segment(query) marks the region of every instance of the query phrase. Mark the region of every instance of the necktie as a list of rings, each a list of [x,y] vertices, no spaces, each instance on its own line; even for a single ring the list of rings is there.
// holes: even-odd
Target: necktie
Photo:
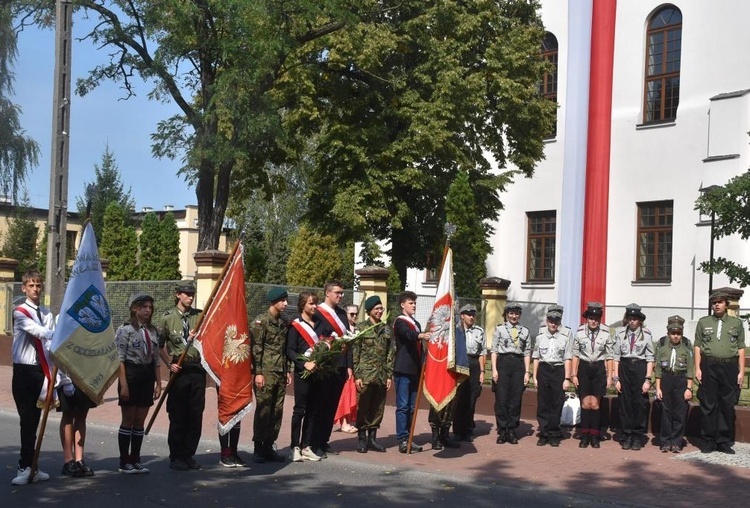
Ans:
[[[676,348],[672,347],[669,366],[671,371],[674,371],[674,369],[676,358]]]
[[[519,334],[518,330],[514,325],[511,329],[511,336],[513,340],[515,348],[518,349],[519,347],[518,334]]]
[[[183,339],[187,342],[189,336],[190,328],[188,321],[188,317],[187,313],[182,315],[183,335]]]
[[[636,340],[635,333],[631,331],[630,336],[630,353],[633,353],[634,348]]]
[[[595,350],[596,334],[596,330],[590,330],[590,333],[591,347],[593,353]]]
[[[722,330],[722,326],[723,322],[720,318],[718,321],[717,332],[717,341],[721,339]]]
[[[150,336],[146,327],[142,325],[143,336],[144,334],[144,340],[146,344],[149,359],[151,360],[152,358],[152,346]]]

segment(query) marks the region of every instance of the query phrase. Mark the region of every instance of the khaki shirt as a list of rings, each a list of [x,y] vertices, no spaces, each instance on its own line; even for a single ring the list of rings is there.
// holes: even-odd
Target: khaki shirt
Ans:
[[[671,372],[675,374],[684,374],[689,378],[693,378],[695,369],[692,346],[683,344],[682,340],[676,346],[671,343],[668,337],[665,337],[664,345],[658,347],[655,356],[655,378],[661,378],[664,372]],[[674,350],[674,362],[672,359]]]
[[[516,325],[517,335],[515,340],[512,336],[513,326],[509,323],[505,323],[497,326],[494,332],[491,352],[499,354],[513,354],[526,356],[530,356],[531,352],[531,343],[529,330],[525,327],[520,325]]]
[[[545,330],[536,337],[534,350],[532,354],[532,358],[541,362],[553,365],[563,365],[565,361],[572,359],[572,341],[557,331],[554,335],[550,335],[549,330]]]
[[[573,339],[573,355],[578,357],[582,361],[593,362],[613,359],[614,356],[613,347],[614,342],[610,334],[609,327],[602,324],[596,331],[595,340],[592,348],[591,331],[585,322],[578,329]]]
[[[183,316],[187,317],[188,326],[190,330],[194,329],[201,311],[193,308],[188,309],[184,315],[176,306],[166,311],[161,317],[158,325],[159,335],[159,346],[163,348],[166,343],[168,355],[172,357],[180,356],[185,349],[187,339],[184,334]],[[196,363],[200,362],[201,357],[199,352],[192,344],[187,352],[184,361],[190,363]]]
[[[738,349],[745,349],[745,343],[744,328],[742,322],[737,318],[726,314],[720,319],[713,315],[704,317],[699,320],[697,325],[695,339],[695,346],[700,348],[701,355],[712,358],[731,358],[739,356]],[[721,324],[720,336],[718,335],[720,322]]]
[[[621,327],[616,331],[613,348],[613,352],[614,360],[619,362],[621,358],[631,358],[644,360],[648,362],[654,361],[654,344],[652,334],[648,328],[640,327],[632,332],[635,336],[635,340],[631,348],[631,330],[626,327]]]

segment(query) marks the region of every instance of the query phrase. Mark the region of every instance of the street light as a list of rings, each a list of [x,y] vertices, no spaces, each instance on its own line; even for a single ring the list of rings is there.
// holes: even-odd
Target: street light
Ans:
[[[715,211],[712,206],[711,212],[710,227],[710,242],[709,265],[709,284],[708,288],[709,298],[713,290],[713,274],[714,254],[715,232]],[[705,195],[709,195],[718,189],[723,188],[718,185],[711,185],[709,186],[700,188],[699,191]],[[709,300],[708,313],[710,315],[712,311]]]

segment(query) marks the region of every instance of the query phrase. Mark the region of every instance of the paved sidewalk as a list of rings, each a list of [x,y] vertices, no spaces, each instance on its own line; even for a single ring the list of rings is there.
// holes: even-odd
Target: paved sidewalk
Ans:
[[[437,472],[470,482],[503,484],[570,494],[585,494],[597,499],[629,504],[651,506],[692,507],[720,502],[725,506],[739,506],[746,501],[750,475],[750,444],[737,444],[738,455],[730,458],[738,465],[732,467],[706,462],[723,460],[731,457],[714,454],[703,456],[691,443],[681,455],[660,453],[657,447],[649,444],[640,452],[624,451],[614,441],[605,441],[599,450],[579,449],[577,439],[566,439],[559,448],[537,447],[534,435],[536,421],[522,422],[519,445],[495,445],[494,416],[477,414],[477,436],[474,443],[464,443],[459,450],[430,451],[428,445],[423,452],[407,456],[397,452],[395,434],[395,415],[393,406],[387,406],[378,440],[389,448],[386,453],[356,454],[356,436],[335,430],[331,442],[333,447],[341,451],[341,457],[351,460],[375,463],[398,470],[409,469]],[[200,453],[215,453],[218,462],[218,442],[216,430],[216,391],[208,388]],[[116,428],[121,420],[113,385],[106,394],[104,404],[89,413],[89,422]],[[11,391],[12,366],[0,366],[0,407],[0,411],[16,413]],[[292,397],[286,397],[284,422],[278,444],[280,451],[288,453],[289,423],[293,402]],[[415,443],[428,444],[430,433],[426,409],[421,409],[418,416]],[[252,448],[252,413],[243,422],[240,451],[249,454]],[[151,434],[167,434],[168,420],[164,406],[154,424]],[[59,450],[59,441],[46,439],[42,450]],[[51,412],[49,425],[56,427],[60,417]],[[5,471],[13,471],[15,464],[5,464]],[[482,397],[492,396],[489,390],[483,390]],[[18,432],[13,427],[2,432]],[[3,481],[10,480],[10,472]]]

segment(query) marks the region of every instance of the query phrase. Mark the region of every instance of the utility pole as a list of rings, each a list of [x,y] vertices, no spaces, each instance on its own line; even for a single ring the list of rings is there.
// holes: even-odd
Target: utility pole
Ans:
[[[48,244],[47,251],[45,303],[55,314],[59,313],[64,293],[67,259],[66,250],[69,160],[69,146],[72,36],[72,16],[73,6],[71,0],[56,0],[55,43],[55,64],[53,98],[52,137],[52,146],[50,176],[50,195],[48,217]]]

